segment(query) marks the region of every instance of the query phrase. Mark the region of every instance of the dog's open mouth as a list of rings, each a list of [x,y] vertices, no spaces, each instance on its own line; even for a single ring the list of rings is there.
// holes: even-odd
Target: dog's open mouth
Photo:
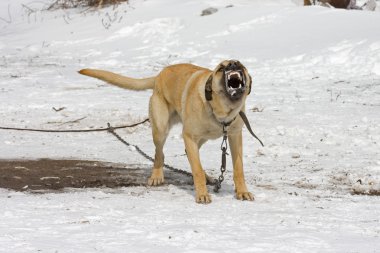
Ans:
[[[225,82],[226,90],[229,96],[233,99],[237,99],[241,97],[245,90],[245,81],[243,72],[240,70],[232,70],[228,71],[225,71]]]

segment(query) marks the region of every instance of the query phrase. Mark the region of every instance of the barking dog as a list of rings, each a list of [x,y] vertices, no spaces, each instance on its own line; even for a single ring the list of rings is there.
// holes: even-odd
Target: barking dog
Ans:
[[[219,138],[223,135],[223,126],[227,129],[228,138],[233,162],[233,175],[235,186],[236,198],[242,200],[254,200],[253,196],[248,190],[245,182],[243,168],[242,132],[243,120],[238,116],[240,111],[244,112],[246,99],[250,92],[252,80],[247,70],[239,61],[229,60],[220,63],[213,71],[205,68],[189,64],[179,64],[166,67],[155,77],[140,79],[130,78],[106,71],[91,69],[83,69],[78,73],[97,78],[122,88],[137,90],[153,89],[153,93],[150,99],[149,108],[149,116],[152,129],[153,140],[155,147],[155,162],[147,185],[156,186],[164,183],[164,174],[163,170],[164,160],[163,147],[172,125],[180,121],[183,125],[183,137],[187,155],[191,168],[195,187],[197,203],[210,203],[211,199],[206,186],[206,175],[201,164],[199,150],[207,140]]]

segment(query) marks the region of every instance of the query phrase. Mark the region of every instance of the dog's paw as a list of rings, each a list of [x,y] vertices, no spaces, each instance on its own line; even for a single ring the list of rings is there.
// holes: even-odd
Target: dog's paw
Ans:
[[[163,170],[161,169],[153,169],[151,177],[148,180],[148,186],[158,186],[163,184],[164,182],[164,177]]]
[[[236,194],[236,198],[239,200],[246,200],[253,201],[254,199],[254,195],[252,193],[248,192],[237,192]]]
[[[158,186],[163,184],[164,183],[164,179],[163,177],[161,178],[154,178],[152,177],[148,179],[148,186]]]
[[[211,203],[211,196],[207,193],[203,194],[197,194],[196,197],[196,203],[203,204],[207,204]]]

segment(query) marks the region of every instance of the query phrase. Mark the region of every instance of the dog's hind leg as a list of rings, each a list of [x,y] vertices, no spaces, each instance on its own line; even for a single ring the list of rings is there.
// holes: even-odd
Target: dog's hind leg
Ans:
[[[151,122],[153,140],[155,147],[155,158],[151,176],[148,180],[148,186],[156,186],[160,185],[164,183],[164,175],[163,171],[164,159],[163,147],[165,143],[169,131],[170,125],[170,113],[169,108],[165,100],[158,94],[154,93],[150,99],[149,112],[150,124]]]

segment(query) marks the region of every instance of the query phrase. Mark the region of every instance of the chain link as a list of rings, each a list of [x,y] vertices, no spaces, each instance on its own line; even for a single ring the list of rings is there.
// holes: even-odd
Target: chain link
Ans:
[[[228,155],[227,150],[228,146],[227,139],[227,133],[226,129],[227,125],[223,125],[223,138],[221,146],[222,155],[220,171],[221,171],[221,173],[218,179],[215,179],[214,185],[215,184],[214,188],[214,192],[218,193],[221,187],[221,184],[224,180],[224,174],[226,170],[226,156]]]

